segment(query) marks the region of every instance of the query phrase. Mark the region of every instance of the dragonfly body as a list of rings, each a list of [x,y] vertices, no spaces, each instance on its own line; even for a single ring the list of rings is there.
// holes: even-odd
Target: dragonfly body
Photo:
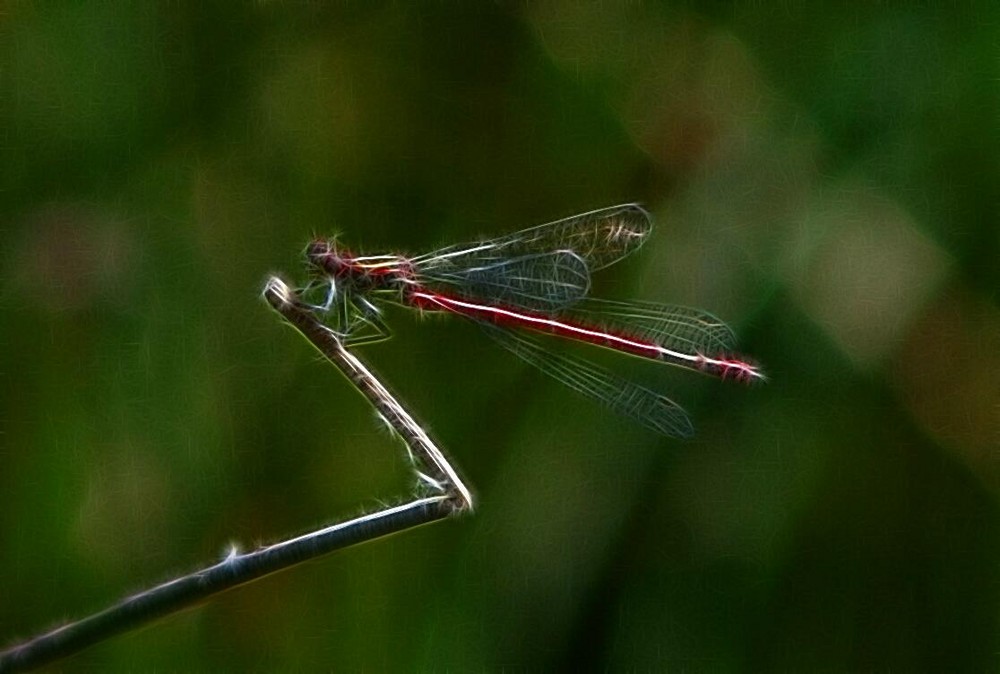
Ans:
[[[639,302],[614,302],[588,298],[591,274],[628,256],[644,244],[653,227],[649,214],[636,204],[626,204],[582,214],[494,239],[449,247],[413,258],[399,255],[357,256],[339,249],[334,241],[314,241],[306,250],[307,261],[328,289],[324,308],[330,312],[332,328],[347,340],[372,341],[388,337],[388,329],[381,320],[378,301],[387,301],[426,311],[448,311],[478,322],[495,341],[558,380],[655,430],[670,436],[686,437],[694,431],[685,412],[672,400],[580,359],[552,352],[524,330],[575,340],[721,377],[745,380],[764,379],[757,366],[731,353],[736,338],[724,323],[704,312],[686,307]]]

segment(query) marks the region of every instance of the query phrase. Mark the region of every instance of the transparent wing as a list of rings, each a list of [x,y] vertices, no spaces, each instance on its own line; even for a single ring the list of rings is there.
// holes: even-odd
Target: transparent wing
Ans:
[[[688,307],[636,301],[624,302],[586,298],[575,304],[569,313],[584,322],[614,334],[625,335],[637,340],[654,343],[662,347],[693,355],[698,354],[712,356],[731,353],[736,346],[736,337],[730,328],[718,318],[704,311]]]
[[[571,251],[583,261],[590,272],[604,268],[631,254],[641,246],[651,232],[652,222],[649,214],[637,204],[625,204],[597,210],[530,228],[491,240],[452,246],[414,258],[412,262],[419,273],[429,273],[435,269],[459,269],[477,267],[507,259],[555,251]]]
[[[567,307],[583,298],[590,289],[590,276],[586,265],[581,258],[569,251],[558,251],[490,262],[469,268],[439,269],[419,274],[419,282],[428,288],[515,309],[551,312]]]
[[[638,422],[650,429],[670,437],[687,438],[693,436],[693,427],[687,413],[676,403],[664,396],[580,359],[548,351],[535,338],[479,320],[483,329],[492,339],[524,360],[555,379],[617,412]]]

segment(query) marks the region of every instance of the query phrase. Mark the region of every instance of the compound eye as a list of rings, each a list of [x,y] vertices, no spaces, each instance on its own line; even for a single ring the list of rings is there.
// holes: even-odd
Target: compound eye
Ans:
[[[328,242],[323,240],[315,240],[308,245],[305,252],[307,258],[311,260],[327,255],[331,252],[331,248]]]
[[[306,247],[305,254],[306,259],[309,264],[322,270],[331,271],[330,268],[334,263],[336,258],[335,251],[330,242],[322,240],[315,240]]]

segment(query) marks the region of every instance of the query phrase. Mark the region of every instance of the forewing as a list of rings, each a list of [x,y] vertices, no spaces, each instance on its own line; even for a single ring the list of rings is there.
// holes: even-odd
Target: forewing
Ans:
[[[412,259],[415,266],[420,272],[440,267],[457,269],[474,267],[528,255],[558,251],[571,251],[583,261],[590,272],[604,268],[631,254],[643,244],[652,229],[651,216],[638,204],[625,204],[597,210],[529,228],[518,232],[482,242],[456,245]]]

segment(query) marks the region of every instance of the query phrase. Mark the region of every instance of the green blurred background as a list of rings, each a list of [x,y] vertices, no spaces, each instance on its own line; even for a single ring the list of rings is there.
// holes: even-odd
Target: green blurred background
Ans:
[[[597,295],[692,304],[724,317],[772,379],[753,389],[598,353],[597,359],[674,396],[690,410],[699,434],[690,443],[663,439],[579,397],[497,348],[470,323],[390,311],[396,338],[362,352],[456,459],[481,500],[476,514],[351,549],[236,590],[208,604],[91,649],[56,668],[68,671],[523,671],[567,669],[666,671],[996,671],[1000,662],[1000,263],[1000,4],[983,1],[945,10],[927,2],[846,8],[840,3],[518,3],[6,3],[0,11],[0,193],[3,281],[0,332],[0,641],[7,643],[100,608],[116,598],[218,559],[233,542],[246,549],[401,499],[412,485],[402,452],[358,394],[267,309],[258,294],[269,272],[302,280],[300,253],[311,236],[337,234],[360,250],[417,252],[625,201],[642,201],[658,219],[654,237],[638,256],[597,276]]]

